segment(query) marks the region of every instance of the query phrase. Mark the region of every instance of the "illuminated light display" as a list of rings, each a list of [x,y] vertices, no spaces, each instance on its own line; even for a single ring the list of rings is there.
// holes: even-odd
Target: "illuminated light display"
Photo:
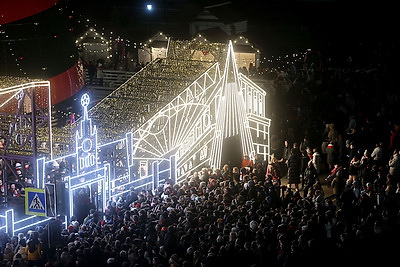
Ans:
[[[75,41],[77,47],[80,52],[81,58],[86,61],[94,60],[94,61],[100,58],[105,58],[109,57],[112,49],[110,46],[110,42],[100,34],[93,28],[91,27],[81,36]],[[93,55],[94,52],[97,55]]]
[[[222,71],[218,62],[211,67],[180,94],[134,132],[134,158],[139,161],[145,159],[150,165],[152,161],[168,160],[170,155],[176,155],[177,177],[177,182],[183,181],[190,172],[205,166],[216,168],[221,168],[223,139],[236,135],[240,136],[242,155],[249,155],[252,160],[256,154],[269,161],[270,150],[269,135],[270,119],[265,117],[265,91],[245,76],[238,72],[232,44],[230,41],[225,62],[225,67]]]
[[[4,144],[0,159],[4,159],[6,171],[12,172],[14,166],[11,166],[10,162],[17,161],[23,161],[33,163],[37,154],[43,154],[51,156],[52,152],[51,122],[50,118],[51,110],[51,97],[50,82],[37,79],[33,79],[16,77],[0,76],[0,116],[3,126],[9,127],[7,132],[0,131],[0,139],[4,140]],[[14,210],[10,209],[0,216],[0,228],[12,236],[15,233],[36,225],[41,222],[49,220],[50,218],[40,219],[36,216],[31,216],[18,221],[15,221]],[[41,136],[37,133],[45,129],[48,135],[39,137]],[[18,172],[13,175],[18,176]]]
[[[64,175],[64,181],[68,184],[69,206],[68,216],[74,216],[75,194],[81,188],[89,188],[90,193],[95,193],[99,200],[98,210],[103,210],[108,199],[115,199],[133,189],[155,189],[167,180],[173,183],[184,181],[189,173],[205,166],[221,168],[223,140],[231,136],[239,135],[241,144],[241,153],[253,159],[256,154],[269,161],[270,152],[269,129],[271,121],[266,117],[265,104],[266,92],[245,76],[238,73],[232,43],[229,42],[224,69],[220,70],[220,63],[216,62],[196,79],[184,90],[147,121],[134,131],[126,133],[124,138],[110,141],[103,144],[98,144],[97,129],[88,114],[89,95],[83,94],[81,101],[84,113],[79,122],[79,127],[75,135],[75,152],[69,155],[51,159],[39,158],[37,162],[37,173],[40,189],[47,183],[49,169],[63,161],[72,163],[70,171]],[[110,160],[105,155],[109,151],[118,151],[117,159]]]
[[[39,187],[43,187],[48,182],[48,172],[61,162],[73,162],[74,169],[64,176],[64,180],[68,185],[68,196],[69,205],[68,216],[71,217],[74,213],[75,202],[80,189],[84,188],[88,188],[92,196],[94,191],[99,199],[98,210],[104,210],[107,199],[113,199],[129,191],[131,187],[137,188],[158,186],[158,171],[161,165],[156,162],[152,162],[152,168],[151,175],[148,175],[147,171],[137,179],[132,179],[131,171],[133,164],[133,158],[132,154],[133,146],[132,142],[133,138],[132,133],[127,133],[123,139],[117,140],[101,145],[97,144],[97,130],[95,125],[92,125],[92,121],[88,116],[88,106],[90,102],[90,98],[88,94],[83,94],[81,100],[81,104],[83,108],[83,115],[75,135],[75,153],[46,161],[45,157],[37,160],[37,174],[39,182]],[[110,163],[105,161],[99,154],[114,148],[122,149],[121,159],[122,163],[126,170],[123,174],[111,176],[112,167]],[[168,173],[166,175],[173,177],[175,176]],[[168,169],[174,169],[170,165]]]
[[[160,58],[166,58],[168,55],[168,50],[170,41],[170,37],[161,32],[158,32],[146,42],[143,45],[143,46],[138,49],[138,62],[150,62],[155,59]]]
[[[37,79],[31,79],[0,76],[0,118],[2,125],[2,130],[0,130],[0,140],[3,140],[4,144],[0,158],[6,162],[6,168],[12,172],[13,167],[7,162],[14,161],[25,161],[33,164],[35,155],[52,155],[52,145],[51,114],[52,111],[50,81],[41,81]],[[46,132],[46,135],[40,135],[39,132]]]
[[[75,170],[71,170],[71,172],[65,175],[65,181],[68,185],[69,205],[70,203],[68,214],[71,217],[74,213],[74,209],[77,191],[78,189],[87,188],[91,191],[94,190],[99,198],[100,202],[98,209],[103,210],[107,196],[106,192],[109,187],[110,168],[109,164],[98,164],[98,153],[99,149],[97,141],[97,130],[95,124],[93,127],[91,119],[88,116],[88,112],[87,108],[90,102],[90,98],[88,94],[83,94],[81,98],[81,104],[83,108],[83,118],[80,122],[80,126],[75,135],[75,153],[59,158],[46,161],[44,157],[37,160],[38,176],[39,183],[42,188],[47,181],[46,180],[47,175],[46,171],[53,166],[58,164],[62,161],[71,162],[76,162],[71,166],[75,166]]]

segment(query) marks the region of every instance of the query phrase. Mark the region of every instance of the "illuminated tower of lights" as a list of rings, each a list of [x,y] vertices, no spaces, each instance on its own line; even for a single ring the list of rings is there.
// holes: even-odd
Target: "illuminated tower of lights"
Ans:
[[[249,128],[249,123],[246,114],[245,104],[242,92],[240,89],[239,78],[232,44],[230,41],[222,81],[221,101],[216,112],[216,121],[215,130],[210,159],[210,165],[216,167],[220,167],[223,153],[230,153],[223,150],[224,139],[237,136],[241,143],[236,145],[240,146],[241,155],[247,155],[251,158],[254,158],[255,152],[252,137]],[[240,153],[238,156],[240,159]]]
[[[88,116],[88,112],[87,108],[90,102],[90,98],[88,94],[85,93],[81,98],[81,104],[83,108],[83,118],[80,122],[80,130],[76,131],[75,140],[76,145],[77,165],[77,172],[79,176],[85,173],[90,172],[98,168],[97,159],[97,132],[96,125],[92,126],[92,120]]]

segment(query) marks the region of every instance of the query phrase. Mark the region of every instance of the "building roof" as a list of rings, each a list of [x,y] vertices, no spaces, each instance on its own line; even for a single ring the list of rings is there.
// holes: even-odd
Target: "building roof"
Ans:
[[[234,47],[234,51],[237,53],[257,53],[258,51],[254,47],[247,45],[233,45]]]
[[[230,2],[226,2],[224,3],[205,7],[205,9],[216,17],[217,17],[219,21],[223,22],[225,24],[229,24],[237,22],[246,20],[236,9],[234,5]]]
[[[248,40],[248,38],[242,35],[238,35],[233,41],[234,48],[235,52],[248,53],[259,53],[260,49],[255,45]]]
[[[233,37],[224,32],[221,28],[217,27],[213,27],[215,28],[210,28],[199,32],[198,34],[195,38],[199,40],[205,40],[209,42],[216,43],[226,43],[230,40],[234,41],[233,42],[234,50],[237,53],[259,53],[259,48],[255,46],[250,42],[249,42],[247,38],[241,35],[242,36]]]
[[[91,43],[97,43],[106,45],[108,42],[106,39],[93,28],[89,28],[85,33],[76,40],[76,44]]]
[[[231,24],[237,22],[244,21],[246,20],[231,2],[227,2],[219,4],[204,7],[192,20],[192,22],[197,21],[201,21],[205,22],[216,21],[221,22],[225,24]]]
[[[168,43],[169,36],[161,32],[157,32],[157,33],[144,43],[145,46],[157,48],[166,48]]]
[[[198,32],[209,41],[211,42],[226,43],[230,38],[228,34],[220,28],[218,27],[212,27],[214,28],[209,28]]]

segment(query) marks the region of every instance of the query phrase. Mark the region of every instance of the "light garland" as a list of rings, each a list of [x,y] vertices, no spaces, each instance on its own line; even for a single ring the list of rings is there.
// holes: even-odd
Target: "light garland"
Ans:
[[[240,36],[232,42],[236,45],[244,45],[249,46],[253,49],[258,53],[260,53],[260,49],[257,48],[249,42],[249,40],[243,36]]]
[[[37,152],[45,154],[52,155],[52,151],[51,140],[51,128],[48,127],[47,114],[51,112],[51,106],[49,100],[51,96],[50,87],[50,82],[36,79],[30,79],[14,77],[0,76],[0,99],[3,104],[11,103],[3,109],[0,116],[3,127],[12,127],[8,133],[10,142],[7,149],[7,154],[13,155],[21,155],[32,156],[32,152],[31,147],[27,148],[29,145],[32,131],[31,124],[32,116],[30,115],[32,111],[30,97],[34,97],[38,106],[44,107],[41,112],[35,108],[37,115],[35,123],[37,127],[35,132],[37,139]],[[23,105],[27,104],[27,106],[19,110],[17,109],[18,105],[18,101],[23,101]],[[38,134],[40,131],[44,131],[48,134],[45,136]],[[27,91],[31,93],[34,92],[34,95],[28,96]],[[40,145],[43,141],[45,146]],[[41,91],[44,89],[48,91],[45,92]],[[10,86],[2,88],[6,85]],[[17,114],[17,110],[21,113]]]
[[[261,64],[269,68],[273,71],[285,69],[289,66],[303,63],[307,52],[303,52],[301,53],[297,53],[287,54],[283,56],[279,56],[263,57],[261,61],[260,59],[260,64]]]
[[[38,82],[43,80],[38,79],[34,79],[26,77],[7,76],[0,76],[0,91],[12,87],[32,82]]]

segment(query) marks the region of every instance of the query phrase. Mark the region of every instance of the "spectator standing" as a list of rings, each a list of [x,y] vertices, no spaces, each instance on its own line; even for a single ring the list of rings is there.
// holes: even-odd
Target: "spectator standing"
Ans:
[[[278,160],[274,157],[272,157],[270,162],[268,163],[266,173],[266,178],[273,182],[273,183],[276,182],[280,185],[280,179],[281,177],[279,168],[279,164]]]
[[[360,164],[359,173],[359,177],[363,186],[364,188],[369,181],[370,183],[370,172],[372,159],[369,154],[368,150],[366,149],[364,152],[363,156],[361,157]]]
[[[355,156],[358,160],[359,158],[359,154],[358,150],[353,142],[350,142],[349,147],[348,157],[348,161],[349,165],[351,160],[352,161]]]
[[[289,158],[287,162],[288,170],[288,179],[289,189],[292,183],[293,185],[294,183],[295,189],[299,190],[298,185],[300,182],[301,162],[301,158],[300,154],[296,153],[296,149],[292,147],[291,152]]]
[[[335,125],[336,124],[332,123],[330,124],[329,125],[329,129],[328,136],[327,136],[330,141],[334,143],[336,143],[338,140],[338,133],[339,135],[337,128],[336,130]]]
[[[382,166],[383,154],[383,142],[380,142],[376,144],[374,149],[371,154],[371,157],[375,165]]]
[[[393,175],[394,180],[398,181],[399,180],[400,168],[400,156],[397,150],[396,149],[393,153],[392,157],[390,159],[388,164],[389,166],[389,173],[392,177]]]
[[[304,172],[308,165],[308,164],[312,158],[310,159],[309,155],[308,155],[306,150],[305,150],[300,153],[302,153],[301,170],[301,178],[302,188],[304,188]]]
[[[356,129],[357,125],[357,121],[355,115],[351,115],[349,118],[349,120],[348,125],[346,129],[346,133],[350,133],[354,130],[352,129]]]
[[[349,165],[349,182],[352,183],[358,180],[360,165],[360,161],[358,157],[356,156],[354,156],[350,162]]]
[[[282,177],[287,175],[287,162],[290,156],[290,149],[289,142],[288,140],[284,140],[284,146],[282,152],[282,159],[279,161],[284,163],[283,165],[282,163],[281,169],[280,167],[281,171]]]
[[[312,162],[317,173],[318,176],[321,172],[321,157],[320,153],[319,153],[317,148],[314,148],[313,151]]]
[[[303,194],[304,192],[304,197],[307,197],[310,188],[313,188],[313,186],[318,179],[318,174],[316,170],[312,161],[309,161],[308,164],[307,168],[305,170],[303,175],[304,185]]]
[[[250,63],[249,66],[249,76],[255,76],[257,71],[256,68],[253,63]]]
[[[244,168],[248,167],[253,168],[254,166],[253,162],[248,155],[245,155],[242,160],[241,167]]]
[[[97,69],[97,77],[99,84],[99,86],[103,86],[104,76],[104,69],[103,62],[99,60],[97,64],[96,71]]]
[[[28,267],[32,267],[36,266],[37,267],[42,266],[42,244],[40,240],[39,239],[39,232],[35,231],[33,231],[28,241],[27,242],[26,251],[28,263]]]
[[[333,142],[331,141],[329,141],[326,149],[327,159],[326,157],[328,167],[328,171],[331,171],[336,163],[337,163],[337,155],[335,146]]]
[[[246,77],[249,76],[249,73],[246,67],[247,66],[242,66],[244,67],[240,68],[240,72],[246,76]]]
[[[305,151],[307,148],[308,147],[312,146],[311,145],[310,141],[309,141],[307,136],[306,135],[303,139],[303,140],[300,145],[300,148],[301,152]]]
[[[89,63],[87,67],[89,80],[89,85],[93,85],[94,77],[96,74],[96,67],[93,61],[89,61]]]
[[[291,149],[290,150],[289,142],[288,140],[284,140],[284,145],[282,153],[282,157],[285,163],[289,158]]]
[[[341,168],[336,171],[335,175],[332,180],[331,185],[333,193],[335,196],[336,201],[336,205],[340,207],[341,205],[340,201],[340,197],[344,191],[344,190],[346,186],[346,176],[345,171],[344,169],[340,167]]]

